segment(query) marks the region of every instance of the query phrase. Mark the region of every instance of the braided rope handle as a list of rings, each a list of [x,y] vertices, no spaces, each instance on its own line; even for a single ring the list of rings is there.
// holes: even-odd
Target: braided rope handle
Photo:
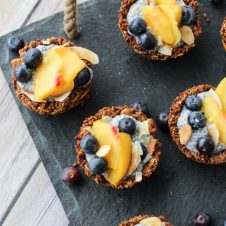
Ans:
[[[65,0],[64,20],[64,30],[68,38],[72,39],[78,37],[79,33],[79,28],[77,22],[77,0]]]

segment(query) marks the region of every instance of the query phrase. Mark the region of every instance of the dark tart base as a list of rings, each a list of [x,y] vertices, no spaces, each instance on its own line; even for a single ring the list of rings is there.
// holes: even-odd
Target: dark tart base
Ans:
[[[152,217],[149,215],[140,215],[129,219],[129,220],[121,222],[119,226],[136,226],[134,225],[139,224],[140,221],[149,217]],[[165,226],[172,226],[172,224],[163,216],[159,216],[158,218],[163,222],[165,222]]]
[[[195,43],[191,45],[184,44],[184,45],[178,48],[174,48],[171,56],[167,56],[159,53],[155,51],[149,51],[145,50],[140,46],[136,43],[135,38],[128,33],[128,28],[127,15],[131,6],[138,0],[122,0],[121,5],[119,12],[119,18],[118,25],[121,32],[125,40],[134,51],[140,55],[144,57],[148,58],[152,60],[159,60],[164,61],[170,58],[175,58],[180,57],[186,53],[195,46]],[[184,0],[184,2],[195,10],[196,16],[196,20],[192,30],[194,34],[195,38],[195,42],[198,37],[201,33],[202,29],[201,28],[201,23],[199,13],[198,5],[199,5],[197,0]]]
[[[225,50],[226,52],[226,18],[225,16],[222,26],[221,30],[222,42]]]
[[[169,113],[169,122],[168,122],[171,135],[174,141],[179,149],[186,157],[195,161],[199,163],[206,164],[219,164],[226,163],[226,150],[223,151],[218,154],[212,155],[210,158],[206,155],[197,152],[197,153],[193,152],[189,150],[183,145],[180,142],[179,135],[179,131],[177,127],[177,122],[185,102],[186,98],[190,95],[192,95],[207,91],[211,89],[215,89],[213,86],[209,85],[198,85],[200,86],[195,86],[185,91],[178,96],[177,97],[174,101]]]
[[[114,117],[118,115],[123,114],[129,115],[140,121],[144,121],[148,119],[147,116],[140,112],[138,112],[126,106],[119,106],[117,107],[106,107],[102,109],[97,113],[95,115],[85,119],[76,138],[76,147],[75,151],[77,156],[77,161],[84,171],[86,175],[94,179],[97,184],[102,184],[112,188],[120,189],[129,188],[133,187],[136,184],[141,182],[135,182],[135,177],[130,178],[122,181],[121,183],[116,186],[111,185],[102,175],[94,175],[90,170],[84,153],[80,147],[80,142],[82,138],[86,135],[90,133],[85,129],[88,127],[92,127],[94,121],[98,120],[102,118],[102,116],[107,116]],[[158,140],[155,146],[155,150],[150,161],[145,164],[142,175],[143,175],[142,181],[151,176],[156,169],[160,158],[160,144]],[[155,137],[156,131],[155,122],[151,119],[149,119],[149,130],[151,135]]]
[[[17,84],[17,82],[13,75],[12,79],[12,83],[17,97],[20,101],[23,104],[31,110],[38,113],[42,115],[54,115],[63,113],[73,108],[78,105],[83,103],[88,96],[88,95],[90,91],[91,85],[88,85],[86,88],[78,90],[73,89],[68,97],[62,102],[55,101],[51,102],[36,102],[32,101],[29,97],[22,93],[21,94],[21,89]],[[26,53],[28,49],[37,47],[39,45],[48,45],[53,44],[60,45],[73,46],[75,45],[71,42],[61,37],[59,38],[51,37],[53,38],[45,39],[40,39],[27,43],[24,48],[22,48],[19,52],[19,58],[12,60],[11,64],[12,64],[13,71],[15,67],[19,64],[23,62],[23,58]],[[86,61],[84,62],[88,65],[86,66],[92,67],[92,64]]]

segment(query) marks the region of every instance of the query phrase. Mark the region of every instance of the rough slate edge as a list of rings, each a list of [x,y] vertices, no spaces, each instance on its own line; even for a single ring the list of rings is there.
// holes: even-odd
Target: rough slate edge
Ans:
[[[38,152],[40,153],[48,152],[46,156],[40,155],[40,156],[44,164],[49,176],[60,199],[70,223],[70,225],[81,225],[82,220],[81,215],[77,201],[71,191],[71,189],[64,184],[59,176],[62,172],[62,168],[53,154],[54,153],[48,151],[45,145],[45,141],[42,141],[42,148],[38,147]],[[20,28],[0,37],[0,66],[3,71],[8,71],[8,66],[7,62],[9,62],[18,55],[9,51],[6,44],[7,37],[10,37],[10,35],[18,32],[19,30],[20,35],[26,39],[26,35],[23,33],[33,32],[35,28],[36,24],[42,25],[42,24],[46,25],[47,22],[52,20],[56,21],[56,24],[60,24],[62,21],[62,25],[61,29],[57,28],[55,32],[51,27],[49,30],[54,31],[51,36],[49,35],[45,37],[47,38],[53,36],[63,36],[67,38],[64,33],[63,28],[63,12],[59,12],[49,17],[35,22],[27,26]],[[10,77],[6,77],[7,82],[15,100],[16,100],[19,109],[32,137],[33,141],[42,137],[38,130],[32,122],[31,116],[29,111],[20,104],[15,95],[12,86]],[[90,0],[92,1],[85,2],[78,5],[78,10],[79,14],[84,10],[89,7],[93,6],[97,3],[104,1],[105,0]],[[39,34],[34,34],[33,37],[39,37]],[[82,33],[82,24],[79,25]],[[80,21],[80,15],[78,20],[80,24]]]

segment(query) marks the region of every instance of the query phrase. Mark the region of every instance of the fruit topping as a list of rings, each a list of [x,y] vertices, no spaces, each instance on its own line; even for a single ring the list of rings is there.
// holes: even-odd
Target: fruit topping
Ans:
[[[209,0],[212,4],[217,5],[223,2],[223,0]]]
[[[180,138],[180,142],[182,145],[186,145],[187,143],[190,139],[192,134],[192,130],[191,126],[187,124],[187,125],[184,126],[180,128],[179,133]]]
[[[73,167],[68,167],[64,169],[62,176],[62,180],[68,185],[72,185],[76,183],[80,178],[80,173],[78,169],[76,168],[78,167],[71,166]]]
[[[217,89],[216,92],[212,89],[210,89],[206,94],[206,96],[210,96],[214,98],[216,102],[220,109],[224,108],[223,107],[222,104],[224,100],[224,98],[223,98],[221,103],[220,95],[221,96],[219,91],[221,90],[219,89]],[[226,86],[225,87],[226,89]]]
[[[40,50],[36,48],[30,48],[26,53],[24,59],[24,63],[29,67],[35,68],[36,67],[41,64],[43,58],[42,54]]]
[[[215,124],[211,124],[210,126],[209,124],[208,130],[208,134],[212,139],[215,145],[216,147],[219,142],[219,138],[220,136],[217,126]]]
[[[105,146],[101,146],[100,148],[96,153],[97,156],[100,157],[104,158],[105,157],[109,154],[111,147],[110,145],[103,145]]]
[[[96,157],[96,156],[94,157],[90,160],[88,164],[90,169],[94,174],[98,175],[103,173],[107,171],[107,164],[106,160],[102,159],[104,158]]]
[[[76,82],[75,83],[77,87],[84,87],[89,84],[90,80],[91,80],[91,76],[90,71],[86,66],[81,72],[79,72],[76,78]]]
[[[11,36],[8,40],[7,44],[9,49],[12,51],[16,51],[14,52],[20,51],[18,50],[24,47],[24,41],[22,37],[16,36]]]
[[[16,66],[14,70],[14,75],[16,80],[19,82],[25,83],[29,81],[30,79],[31,81],[32,75],[32,71],[28,68],[27,67],[25,64],[20,64]]]
[[[214,124],[217,126],[220,136],[220,141],[226,145],[226,116],[222,110],[217,103],[214,97],[210,96],[206,96],[203,101],[202,111],[204,112],[209,124]]]
[[[99,145],[97,139],[93,136],[89,134],[84,137],[83,138],[81,141],[80,146],[83,151],[87,154],[95,154],[97,151],[99,147]]]
[[[136,125],[134,120],[130,118],[124,118],[120,120],[119,123],[118,127],[120,132],[124,132],[129,134],[132,135],[135,133],[136,129]]]
[[[203,112],[195,111],[194,111],[190,113],[188,117],[188,121],[190,125],[191,125],[193,129],[197,130],[197,129],[205,127],[206,123],[206,118]]]
[[[163,112],[159,113],[159,114],[156,119],[156,121],[157,125],[163,129],[166,129],[164,130],[168,129],[168,113]]]
[[[134,141],[136,142],[132,144],[132,155],[130,165],[128,169],[127,175],[131,175],[137,168],[141,161],[141,155],[143,152],[142,147],[139,141]]]
[[[141,102],[136,102],[132,104],[131,107],[132,108],[139,112],[141,112],[147,115],[148,115],[149,111],[148,113],[148,108],[146,104]]]
[[[188,26],[184,26],[180,29],[181,35],[181,37],[184,42],[189,45],[190,45],[194,44],[195,40],[195,39],[192,29]]]
[[[222,104],[224,113],[226,114],[226,78],[224,78],[220,83],[217,88],[216,91],[216,92],[219,97]]]
[[[132,35],[137,36],[142,34],[146,32],[146,22],[141,18],[139,17],[133,20],[133,21],[129,23],[128,28],[129,31]]]
[[[173,47],[172,47],[168,45],[164,44],[165,45],[160,46],[158,50],[159,53],[164,55],[171,56],[172,55]]]
[[[144,49],[149,51],[154,50],[157,44],[156,38],[150,33],[144,33],[137,37],[137,41],[138,45],[139,45]]]
[[[186,108],[187,108],[192,111],[199,111],[201,109],[202,105],[202,100],[199,96],[195,95],[191,95],[187,97],[185,101],[185,104]]]
[[[162,226],[162,223],[160,219],[156,217],[151,217],[144,219],[142,221],[141,220],[139,224],[142,226]]]
[[[211,222],[211,219],[209,215],[205,213],[198,213],[194,218],[194,225],[197,226],[209,226]]]
[[[86,60],[94,65],[99,63],[99,58],[97,54],[96,54],[90,50],[82,47],[74,46],[72,47],[66,47],[69,49],[73,51],[78,55],[80,59],[85,60]]]
[[[210,155],[208,156],[212,155],[215,147],[213,140],[209,137],[202,137],[204,138],[200,138],[197,143],[197,148],[200,153],[207,155]]]
[[[188,6],[183,6],[182,9],[182,24],[185,25],[190,25],[194,24],[195,20],[195,13],[194,9]]]
[[[117,185],[120,181],[125,175],[129,167],[131,158],[132,146],[132,142],[131,137],[129,134],[122,132],[118,132],[117,128],[107,123],[106,121],[102,120],[98,120],[93,123],[93,127],[94,135],[98,141],[99,145],[101,146],[108,145],[112,146],[110,152],[103,158],[107,161],[108,167],[108,174],[106,179],[113,185]]]
[[[141,158],[142,162],[145,158],[148,152],[147,149],[144,144],[141,143],[142,153]]]

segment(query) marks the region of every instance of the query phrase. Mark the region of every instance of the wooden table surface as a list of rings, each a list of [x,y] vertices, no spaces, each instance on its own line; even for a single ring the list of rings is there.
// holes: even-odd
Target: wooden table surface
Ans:
[[[1,168],[0,173],[0,225],[9,226],[33,226],[37,225],[50,226],[67,226],[69,222],[57,195],[52,185],[24,122],[0,69],[0,148],[0,164]],[[31,23],[49,16],[64,9],[64,0],[0,0],[0,36],[5,34],[11,31]],[[83,3],[84,0],[78,1]],[[34,36],[34,39],[39,38]]]

